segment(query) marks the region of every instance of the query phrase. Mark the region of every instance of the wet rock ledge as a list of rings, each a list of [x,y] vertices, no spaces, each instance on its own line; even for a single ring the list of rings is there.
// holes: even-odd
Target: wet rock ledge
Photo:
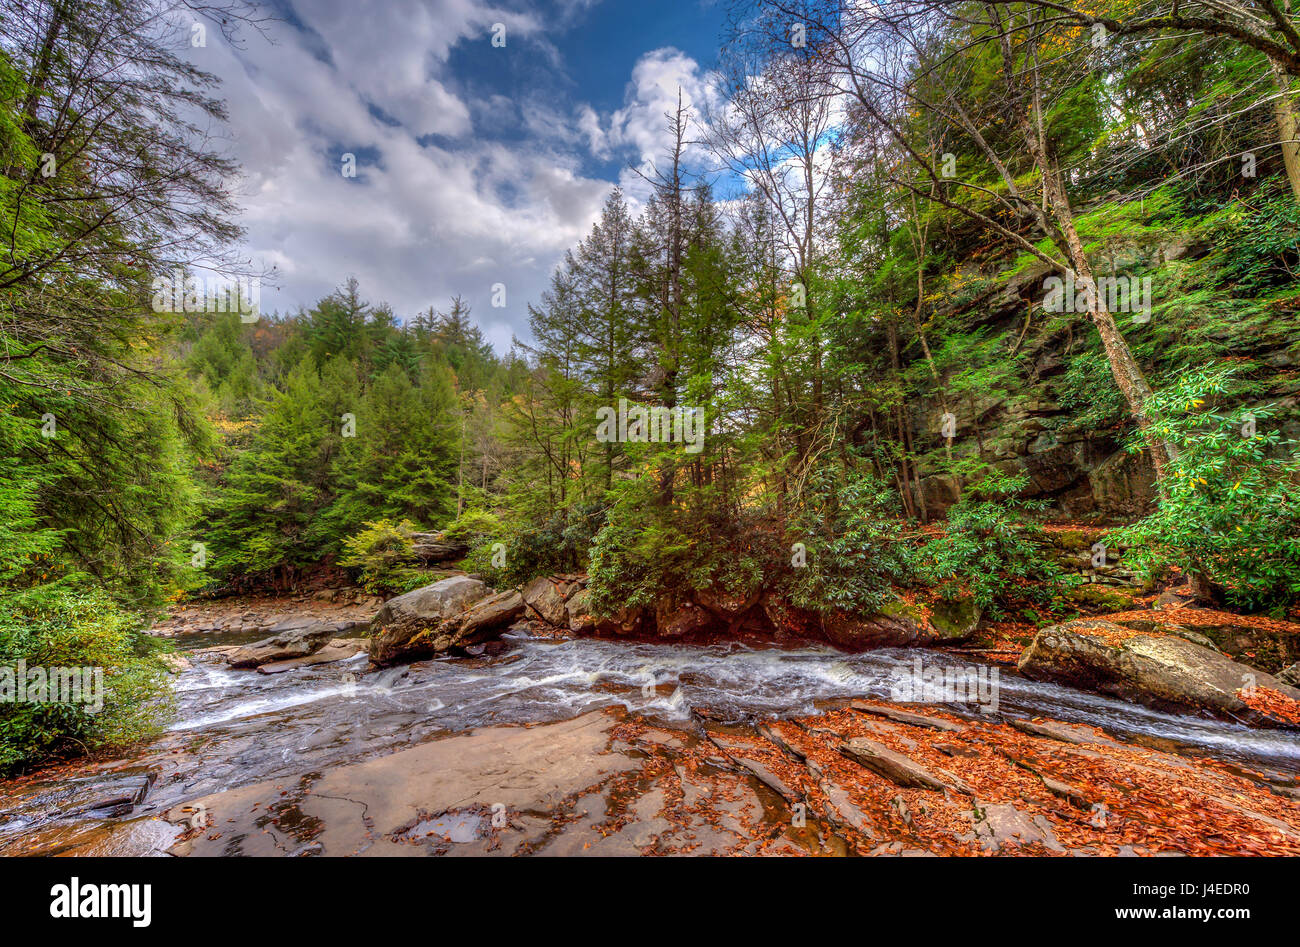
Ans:
[[[461,650],[492,638],[514,622],[525,618],[566,634],[690,641],[711,636],[730,638],[747,634],[770,639],[797,638],[820,640],[847,649],[950,645],[966,639],[976,629],[981,613],[971,602],[925,608],[899,601],[887,604],[878,614],[866,616],[817,615],[801,610],[771,594],[756,594],[747,599],[696,589],[651,609],[627,608],[610,615],[594,614],[586,575],[539,576],[519,589],[494,593],[482,580],[464,575],[448,578],[387,601],[371,625],[371,659],[378,666],[411,661],[449,650]]]
[[[167,813],[182,834],[169,851],[177,855],[428,855],[849,854],[883,856],[947,854],[1113,855],[1196,854],[1300,854],[1300,789],[1291,777],[1261,774],[1117,743],[1098,730],[1048,721],[1005,723],[959,717],[927,706],[858,701],[837,711],[790,720],[728,725],[698,714],[694,726],[670,730],[610,708],[551,725],[487,728],[420,745],[378,759],[215,793]]]

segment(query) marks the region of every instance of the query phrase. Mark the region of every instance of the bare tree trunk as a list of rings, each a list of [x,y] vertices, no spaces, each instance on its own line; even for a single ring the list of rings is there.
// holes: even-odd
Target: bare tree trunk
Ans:
[[[465,450],[465,431],[466,427],[465,408],[462,401],[461,408],[461,426],[459,452],[458,466],[456,515],[458,519],[462,515],[463,505],[464,464]]]
[[[1010,103],[1011,110],[1016,114],[1030,154],[1040,172],[1044,199],[1064,241],[1077,284],[1081,284],[1087,296],[1089,315],[1101,337],[1111,372],[1139,427],[1145,432],[1151,425],[1144,406],[1151,393],[1151,389],[1099,291],[1075,224],[1074,216],[1058,169],[1051,156],[1043,127],[1040,74],[1036,46],[1029,50],[1030,64],[1024,72],[1029,84],[1030,101],[1028,109],[1021,107],[1019,94]],[[987,8],[998,29],[1006,83],[1013,89],[1017,73],[1009,34],[996,8],[990,4]],[[1172,450],[1168,445],[1148,435],[1147,440],[1158,484],[1163,481]],[[1036,32],[1025,41],[1036,45]]]
[[[681,165],[685,146],[686,112],[679,87],[677,109],[670,119],[670,129],[674,135],[673,152],[671,158],[671,175],[657,186],[658,193],[665,195],[669,211],[669,230],[666,256],[668,273],[663,309],[666,323],[662,343],[664,376],[661,388],[661,402],[669,409],[676,408],[676,385],[680,362],[680,329],[683,306],[682,269],[684,257],[683,188]],[[664,507],[672,506],[677,469],[672,452],[665,452],[659,479],[660,501]]]
[[[23,105],[21,120],[25,122],[27,130],[34,138],[36,134],[36,112],[46,87],[54,48],[65,19],[65,5],[60,1],[53,5],[50,22],[42,41],[39,54],[35,57],[36,65],[33,73],[28,82],[28,94]]]
[[[1295,103],[1290,93],[1291,77],[1281,65],[1274,60],[1270,60],[1271,69],[1279,94],[1274,100],[1274,113],[1286,175],[1296,199],[1300,203],[1300,143],[1297,139],[1297,120]]]
[[[1139,427],[1145,431],[1150,422],[1144,406],[1152,391],[1097,286],[1088,260],[1075,226],[1074,217],[1056,171],[1052,168],[1044,172],[1044,185],[1049,203],[1066,242],[1077,283],[1083,286],[1088,302],[1089,316],[1101,337],[1111,372]],[[1173,454],[1171,446],[1148,436],[1147,441],[1158,483],[1164,479],[1167,464]]]

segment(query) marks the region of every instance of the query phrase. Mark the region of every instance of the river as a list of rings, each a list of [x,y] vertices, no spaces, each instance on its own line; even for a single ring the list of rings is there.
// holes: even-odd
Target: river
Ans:
[[[368,670],[366,656],[272,675],[226,668],[218,654],[198,650],[232,640],[219,634],[187,636],[182,645],[193,665],[177,676],[178,714],[165,736],[114,772],[131,776],[165,759],[168,765],[130,817],[133,821],[190,799],[261,780],[322,769],[386,754],[439,736],[485,726],[551,722],[614,705],[667,726],[688,725],[696,712],[723,722],[808,715],[851,698],[895,699],[911,677],[918,650],[891,649],[849,655],[818,644],[795,648],[758,647],[736,643],[699,645],[536,637],[520,626],[505,634],[506,651],[484,658],[444,658],[381,671]],[[1043,716],[1100,727],[1118,739],[1276,772],[1300,772],[1300,743],[1292,732],[1254,730],[1230,722],[1169,714],[1051,684],[1030,681],[1005,668],[998,668],[998,714],[1004,717]],[[73,827],[80,836],[96,824],[116,821],[95,812],[69,816],[65,803],[76,779],[34,783],[10,802],[0,824],[0,850],[26,851],[25,837]],[[977,670],[981,667],[954,654],[926,651],[926,665]],[[979,717],[977,706],[952,705],[949,711]]]

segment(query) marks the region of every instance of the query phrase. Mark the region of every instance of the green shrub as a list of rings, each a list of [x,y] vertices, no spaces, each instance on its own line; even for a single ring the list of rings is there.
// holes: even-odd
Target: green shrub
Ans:
[[[359,570],[358,580],[363,589],[372,594],[399,594],[432,581],[432,572],[418,567],[412,536],[418,529],[412,522],[404,519],[397,523],[384,519],[365,523],[361,531],[344,540],[344,552],[339,565]]]
[[[604,523],[605,508],[597,505],[579,505],[556,513],[538,526],[498,524],[497,532],[487,535],[461,564],[466,570],[484,575],[492,584],[502,587],[520,584],[539,575],[578,571],[587,567],[588,554],[598,531]],[[498,552],[504,553],[504,566],[496,565],[503,560]],[[499,541],[503,549],[493,549]]]
[[[496,540],[503,534],[504,528],[499,518],[492,513],[477,509],[466,511],[442,530],[442,535],[445,540],[452,543],[462,543],[469,546],[478,546],[490,540]]]
[[[683,537],[668,524],[660,529],[647,529],[646,524],[627,510],[616,508],[595,538],[591,551],[589,569],[590,606],[595,614],[610,614],[622,608],[652,607],[668,590],[675,551],[682,549]]]
[[[653,607],[662,600],[674,601],[692,590],[710,589],[721,594],[745,596],[763,584],[773,570],[780,549],[775,532],[765,527],[757,516],[705,507],[713,512],[690,512],[662,508],[658,503],[657,485],[649,482],[627,486],[592,543],[589,570],[592,613],[608,615],[627,607]]]
[[[1109,541],[1126,545],[1125,564],[1147,579],[1172,565],[1184,571],[1203,594],[1221,595],[1235,607],[1279,609],[1300,597],[1300,463],[1294,455],[1295,441],[1287,440],[1269,420],[1276,413],[1273,405],[1221,411],[1213,407],[1244,391],[1233,367],[1187,370],[1149,400],[1150,435],[1172,445],[1178,454],[1168,465],[1162,498],[1153,514],[1112,534]],[[1142,440],[1135,436],[1128,445],[1133,452],[1142,449]]]
[[[896,517],[897,492],[872,475],[851,475],[841,483],[825,474],[813,476],[806,497],[806,505],[789,536],[791,548],[796,542],[804,542],[806,565],[795,566],[793,547],[787,571],[790,601],[798,607],[818,611],[840,610],[851,613],[872,614],[892,598],[892,589],[911,579],[910,550],[902,535],[903,523]]]
[[[934,586],[943,598],[952,600],[970,594],[976,604],[998,618],[1005,603],[1016,598],[1048,603],[1070,584],[1059,565],[1044,553],[1041,532],[1025,515],[1042,509],[1045,502],[1016,498],[1028,481],[1024,475],[1013,477],[995,471],[965,489],[960,500],[948,511],[945,533],[925,543],[915,554],[915,574],[920,581]]]
[[[121,610],[104,591],[63,587],[6,596],[0,604],[0,669],[5,669],[6,687],[13,686],[20,660],[26,668],[99,669],[102,691],[95,702],[50,702],[16,701],[16,688],[0,699],[0,771],[7,772],[67,753],[121,748],[158,733],[173,709],[167,673],[157,659],[157,643],[143,633],[139,617]],[[91,698],[98,685],[84,694]]]
[[[1242,290],[1258,293],[1274,286],[1294,285],[1296,268],[1300,263],[1300,209],[1289,189],[1276,188],[1264,193],[1250,208],[1243,203],[1234,207],[1213,230],[1214,258],[1219,264],[1218,278]]]

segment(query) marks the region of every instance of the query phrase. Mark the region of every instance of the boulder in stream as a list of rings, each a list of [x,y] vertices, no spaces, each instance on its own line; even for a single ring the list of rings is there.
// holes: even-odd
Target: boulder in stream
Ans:
[[[1176,607],[1143,614],[1126,613],[1112,618],[1116,623],[1138,631],[1152,631],[1174,634],[1223,652],[1233,659],[1271,673],[1284,680],[1281,671],[1300,660],[1300,627],[1294,623],[1255,616],[1237,616],[1226,612],[1194,607]]]
[[[323,648],[330,640],[351,629],[355,623],[349,622],[333,622],[306,621],[292,623],[284,630],[266,639],[229,651],[226,655],[227,663],[234,668],[256,668],[269,663],[306,657]]]
[[[476,642],[508,625],[523,615],[525,599],[517,590],[510,590],[494,594],[483,581],[466,576],[454,576],[404,594],[386,602],[372,622],[370,652],[372,663],[387,665],[424,657]]]
[[[1041,629],[1019,658],[1018,669],[1028,677],[1056,682],[1165,710],[1207,712],[1216,716],[1264,726],[1300,726],[1300,691],[1261,671],[1239,663],[1214,650],[1175,635],[1136,631],[1105,620],[1080,619]]]

